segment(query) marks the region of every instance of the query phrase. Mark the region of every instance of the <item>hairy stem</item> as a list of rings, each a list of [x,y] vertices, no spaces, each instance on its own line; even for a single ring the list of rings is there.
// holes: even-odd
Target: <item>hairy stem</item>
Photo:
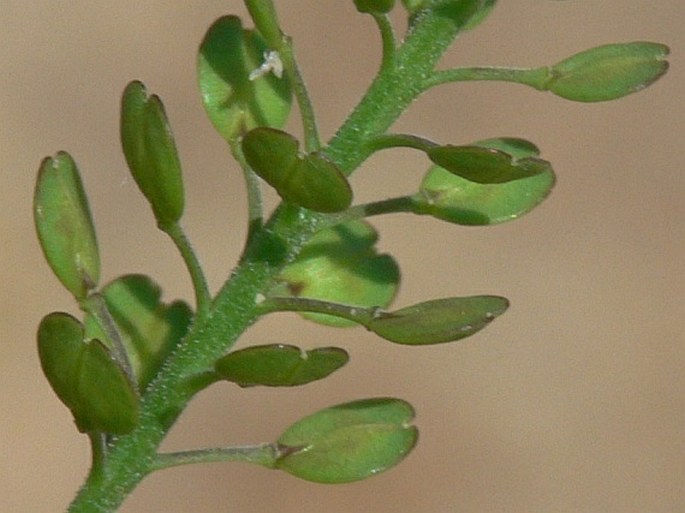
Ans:
[[[438,61],[462,28],[483,5],[483,0],[435,0],[417,14],[402,46],[397,50],[393,65],[382,69],[373,82],[362,100],[338,131],[326,149],[327,155],[347,174],[351,174],[373,151],[363,144],[379,134],[383,134],[420,94],[426,90],[424,80],[432,74]]]

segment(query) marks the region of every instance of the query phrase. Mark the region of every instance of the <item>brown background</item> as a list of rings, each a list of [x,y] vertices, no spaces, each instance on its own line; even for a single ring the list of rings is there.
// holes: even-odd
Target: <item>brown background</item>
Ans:
[[[512,310],[480,335],[458,344],[420,349],[392,346],[359,329],[337,331],[310,325],[291,315],[273,316],[249,331],[240,344],[282,342],[312,346],[335,343],[351,351],[351,364],[327,381],[291,390],[246,390],[219,384],[198,396],[164,445],[167,450],[272,440],[292,421],[321,407],[365,396],[389,395],[407,398],[417,408],[422,440],[413,454],[398,468],[365,482],[339,486],[314,485],[283,474],[241,464],[209,465],[170,470],[150,476],[123,507],[122,512],[365,512],[442,513],[685,512],[683,283],[683,58],[685,9],[682,0],[616,0],[557,2],[538,0],[505,0],[482,28],[464,36],[444,60],[450,65],[495,64],[529,66],[550,63],[583,49],[608,42],[651,40],[669,43],[673,50],[671,74],[647,91],[612,103],[589,105],[572,103],[519,86],[493,83],[445,86],[426,95],[399,121],[396,130],[421,134],[442,142],[464,143],[498,135],[520,135],[538,143],[559,174],[558,188],[544,206],[515,223],[473,230],[407,215],[377,219],[382,249],[396,254],[405,275],[398,306],[438,296],[496,293],[511,298]],[[150,211],[126,173],[117,138],[119,96],[127,81],[138,77],[165,100],[184,162],[188,198],[185,226],[205,264],[213,289],[218,288],[238,255],[245,232],[245,204],[240,176],[224,145],[204,117],[194,80],[195,50],[209,24],[221,14],[245,12],[238,0],[110,2],[0,0],[1,329],[0,510],[8,512],[61,512],[80,483],[88,464],[88,446],[40,373],[34,342],[35,325],[49,310],[76,310],[44,264],[33,231],[30,207],[33,182],[40,158],[67,148],[80,164],[99,232],[105,281],[127,272],[148,272],[164,285],[165,298],[191,297],[188,278],[171,244],[155,230]],[[378,39],[370,19],[357,15],[350,0],[282,0],[282,24],[293,36],[327,138],[355,103],[379,62]],[[375,156],[354,179],[358,202],[412,191],[427,164],[416,152],[398,151]],[[289,129],[300,131],[295,117]]]

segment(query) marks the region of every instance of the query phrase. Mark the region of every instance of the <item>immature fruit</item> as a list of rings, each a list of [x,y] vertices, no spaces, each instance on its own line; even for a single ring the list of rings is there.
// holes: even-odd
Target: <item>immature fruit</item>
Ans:
[[[286,76],[278,77],[270,73],[266,73],[255,79],[250,78],[251,74],[259,69],[270,49],[262,36],[254,30],[244,29],[240,19],[235,16],[225,16],[215,21],[207,32],[200,47],[197,68],[198,78],[203,104],[212,123],[223,138],[229,142],[236,140],[246,131],[261,126],[280,128],[285,124],[290,111],[292,94],[290,83]]]
[[[390,398],[378,398],[355,401],[322,410],[302,419],[291,426],[279,438],[278,443],[283,455],[276,463],[277,467],[299,478],[320,483],[342,483],[360,480],[386,470],[400,462],[414,448],[418,435],[417,428],[410,424],[414,416],[414,410],[406,401]]]
[[[43,160],[40,167],[34,195],[34,219],[40,243],[47,261],[55,274],[61,282],[77,299],[82,300],[88,295],[89,290],[96,286],[100,276],[100,260],[94,228],[88,204],[77,167],[71,156],[65,152],[60,152],[54,158],[50,157]]]
[[[179,220],[184,210],[184,193],[181,170],[181,166],[176,147],[162,102],[157,95],[148,96],[145,86],[140,82],[134,81],[127,86],[122,97],[121,114],[121,138],[123,150],[132,175],[139,188],[150,204],[160,227],[169,227]]]
[[[38,347],[42,369],[53,389],[64,404],[70,408],[80,432],[99,431],[116,434],[124,434],[130,431],[136,426],[139,406],[137,392],[126,374],[113,358],[107,348],[98,340],[84,340],[83,326],[73,317],[65,313],[52,313],[42,320],[38,330]]]
[[[225,380],[233,382],[242,387],[261,386],[280,387],[301,385],[325,378],[346,364],[349,358],[347,353],[343,349],[332,347],[318,348],[306,351],[295,346],[279,344],[255,346],[232,352],[218,360],[215,365],[216,372]]]
[[[635,43],[605,45],[584,51],[562,61],[551,68],[552,77],[546,87],[555,94],[574,101],[593,102],[612,100],[638,91],[648,86],[662,76],[668,70],[668,63],[665,59],[669,52],[668,47],[661,44],[645,42],[633,42]]]
[[[411,345],[428,345],[456,341],[469,336],[484,328],[498,316],[504,313],[509,306],[508,299],[497,296],[473,296],[469,297],[435,299],[390,312],[381,312],[372,319],[367,328],[386,340],[400,344]]]
[[[333,162],[320,153],[301,154],[298,150],[299,144],[296,138],[286,132],[264,127],[259,127],[247,133],[243,140],[242,145],[246,160],[256,174],[272,186],[284,200],[299,206],[323,213],[333,213],[348,209],[352,200],[352,191],[346,178]]]

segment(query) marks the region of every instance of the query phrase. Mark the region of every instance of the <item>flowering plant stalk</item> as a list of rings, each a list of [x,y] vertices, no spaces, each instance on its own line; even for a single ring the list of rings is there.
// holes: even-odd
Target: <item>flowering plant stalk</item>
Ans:
[[[217,294],[211,296],[201,265],[181,225],[185,202],[182,166],[161,99],[136,80],[127,85],[121,100],[120,141],[132,176],[151,207],[157,226],[171,238],[184,260],[194,287],[194,304],[161,301],[161,288],[149,277],[132,273],[102,285],[96,233],[76,162],[66,151],[42,161],[35,190],[34,213],[38,236],[48,264],[82,309],[83,320],[62,312],[47,314],[38,328],[38,347],[43,371],[58,397],[71,410],[77,428],[90,438],[93,465],[69,512],[114,512],[146,475],[172,466],[215,461],[245,461],[290,473],[295,477],[321,483],[343,483],[364,479],[395,466],[414,448],[417,438],[413,407],[402,399],[387,397],[357,399],[306,415],[272,442],[165,453],[157,448],[195,394],[221,380],[242,386],[292,387],[321,380],[345,366],[350,355],[339,347],[322,347],[306,351],[291,345],[266,345],[232,349],[246,329],[270,312],[295,311],[308,320],[336,328],[360,325],[390,343],[414,346],[454,342],[479,332],[507,310],[508,300],[496,295],[434,298],[398,309],[390,308],[401,278],[395,258],[376,251],[377,232],[367,218],[404,211],[459,225],[490,225],[514,220],[531,211],[547,197],[555,183],[554,171],[535,144],[519,138],[499,137],[459,144],[432,141],[417,135],[391,132],[392,124],[420,94],[446,83],[480,80],[516,82],[574,101],[595,102],[614,100],[647,87],[666,72],[668,48],[659,43],[641,42],[603,45],[535,69],[480,67],[437,69],[439,59],[460,33],[478,27],[496,6],[496,0],[404,0],[401,7],[393,0],[354,0],[358,12],[373,17],[380,34],[382,58],[378,72],[359,103],[330,141],[321,141],[314,108],[296,58],[292,40],[281,26],[272,0],[245,0],[254,28],[233,15],[220,18],[210,27],[200,46],[197,65],[200,94],[210,121],[225,141],[246,181],[248,234],[242,256]],[[375,152],[398,147],[410,148],[426,156],[427,169],[413,194],[356,205],[348,177]],[[298,104],[304,134],[302,142],[284,130],[293,98]],[[284,200],[271,214],[265,214],[260,193],[268,185]],[[408,27],[400,40],[388,14],[403,7]]]

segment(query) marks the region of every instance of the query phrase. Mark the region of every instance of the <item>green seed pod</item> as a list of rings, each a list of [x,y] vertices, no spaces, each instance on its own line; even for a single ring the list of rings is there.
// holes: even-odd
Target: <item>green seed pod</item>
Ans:
[[[258,386],[285,387],[301,385],[325,378],[346,364],[349,359],[348,354],[342,349],[333,347],[319,348],[306,351],[294,346],[278,344],[272,345],[255,346],[232,352],[218,360],[215,365],[216,372],[224,379],[235,383],[242,387]]]
[[[548,196],[555,182],[555,176],[551,167],[543,173],[502,183],[478,183],[458,176],[438,166],[433,166],[423,179],[419,193],[414,196],[418,213],[427,214],[439,219],[462,225],[481,225],[496,224],[516,219],[533,209]],[[519,159],[533,158],[539,156],[539,150],[535,145],[525,140],[514,138],[495,138],[474,143],[475,146],[498,149],[510,155],[513,163]]]
[[[95,232],[87,200],[76,164],[68,153],[60,152],[53,158],[44,159],[40,167],[34,195],[34,219],[40,243],[46,259],[55,274],[61,282],[79,301],[88,296],[88,291],[98,284],[100,272],[100,262]]]
[[[176,223],[184,212],[184,192],[182,179],[181,166],[176,147],[161,100],[155,95],[149,96],[142,82],[134,81],[127,86],[123,94],[121,110],[121,137],[123,150],[132,175],[142,193],[146,197],[152,208],[158,224],[163,229]]]
[[[199,84],[205,109],[213,125],[226,141],[234,141],[245,132],[259,126],[283,127],[289,115],[292,95],[290,83],[287,77],[282,75],[277,67],[270,68],[272,72],[267,72],[269,51],[266,43],[260,35],[254,31],[243,29],[240,19],[234,16],[226,16],[217,20],[207,32],[199,50],[197,70]]]
[[[499,149],[475,145],[465,146],[446,145],[430,149],[427,153],[430,159],[436,164],[454,174],[471,181],[482,184],[491,184],[504,183],[534,176],[544,173],[551,169],[549,162],[537,158],[531,157],[516,159],[511,155]]]
[[[367,221],[353,220],[339,224],[316,233],[304,247],[296,259],[284,268],[279,276],[277,290],[282,291],[281,295],[308,298],[366,308],[376,306],[385,308],[389,305],[397,292],[400,276],[398,265],[391,255],[378,253],[376,246],[378,235],[375,229]],[[303,317],[320,323],[338,327],[355,326],[355,322],[329,315],[312,313],[302,313]]]
[[[78,390],[78,375],[84,342],[84,333],[80,322],[70,315],[63,313],[55,312],[44,317],[39,326],[37,335],[39,356],[43,372],[47,378],[54,391],[62,402],[73,410],[78,408],[80,400]]]
[[[321,153],[302,154],[298,152],[299,143],[292,135],[279,130],[263,127],[259,127],[247,133],[242,142],[242,146],[247,162],[256,173],[274,188],[284,200],[311,210],[324,213],[338,212],[348,208],[352,200],[352,191],[346,178],[338,168]]]
[[[424,302],[392,312],[379,312],[366,327],[386,340],[400,344],[411,345],[425,345],[456,341],[469,336],[482,329],[498,316],[505,312],[509,304],[505,298],[494,296],[470,296],[472,297],[438,299]]]
[[[85,345],[79,376],[79,392],[81,404],[81,414],[95,430],[116,434],[125,434],[134,429],[137,423],[139,404],[137,392],[125,373],[112,357],[108,349],[99,340],[92,340]]]
[[[645,88],[661,77],[668,70],[668,63],[665,59],[669,52],[668,46],[647,42],[635,42],[623,44],[609,44],[584,51],[564,60],[550,68],[551,77],[545,88],[566,99],[584,102],[596,102],[617,99]]]
[[[282,454],[276,463],[277,467],[299,478],[320,483],[343,483],[361,480],[386,470],[396,465],[413,449],[418,437],[418,429],[410,424],[414,417],[414,410],[410,404],[402,400],[390,398],[376,398],[355,401],[324,409],[300,420],[288,428],[277,441]]]
[[[529,212],[543,201],[549,194],[555,182],[554,172],[550,171],[531,177],[498,184],[482,184],[470,181],[455,175],[438,166],[433,166],[422,180],[420,192],[414,197],[421,212],[442,220],[462,225],[483,225],[498,224],[516,219]]]
[[[138,411],[138,396],[134,386],[103,344],[97,340],[84,341],[84,329],[76,319],[66,313],[54,313],[45,317],[41,322],[38,332],[38,348],[42,368],[52,387],[62,402],[71,409],[80,432],[99,431],[116,434],[124,434],[131,431],[137,423]]]
[[[104,286],[100,293],[117,327],[140,390],[144,390],[157,373],[168,355],[186,333],[193,314],[189,306],[183,301],[175,301],[168,304],[161,301],[161,288],[147,276],[135,274],[121,276]],[[97,339],[110,344],[107,334],[102,329],[94,316],[88,313],[84,321],[87,339]]]

